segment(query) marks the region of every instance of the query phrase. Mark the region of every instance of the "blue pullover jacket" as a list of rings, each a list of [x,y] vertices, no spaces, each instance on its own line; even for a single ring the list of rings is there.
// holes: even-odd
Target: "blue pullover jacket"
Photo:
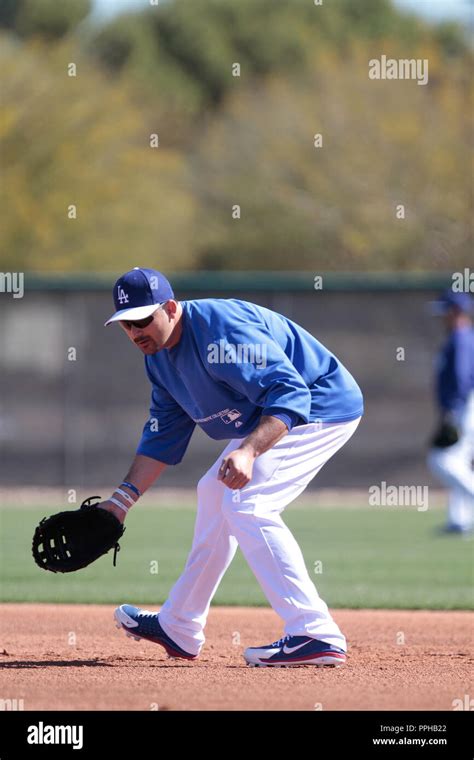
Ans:
[[[196,424],[214,440],[244,438],[256,428],[262,415],[274,415],[285,421],[289,428],[310,422],[340,422],[353,420],[363,415],[363,398],[357,383],[339,360],[306,330],[281,314],[243,300],[210,298],[182,301],[183,327],[181,338],[175,346],[145,357],[145,367],[152,386],[150,417],[144,428],[137,452],[168,464],[177,464],[182,460]]]

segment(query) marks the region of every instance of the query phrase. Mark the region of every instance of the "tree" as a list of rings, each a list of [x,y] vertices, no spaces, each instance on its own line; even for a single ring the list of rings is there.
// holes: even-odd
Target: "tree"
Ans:
[[[2,156],[2,223],[0,230],[1,269],[5,271],[115,271],[137,265],[168,266],[171,259],[175,269],[190,267],[193,251],[192,226],[195,205],[188,186],[188,171],[183,156],[165,145],[154,148],[150,146],[150,132],[144,113],[133,99],[133,93],[121,82],[111,84],[67,43],[58,44],[47,50],[27,45],[20,47],[4,38],[1,45],[0,64],[4,77],[0,134],[0,152]],[[76,61],[77,77],[68,77],[67,68],[70,60]]]
[[[201,268],[344,270],[390,269],[394,270],[445,269],[468,266],[470,258],[470,177],[465,157],[468,150],[469,116],[464,105],[467,97],[462,63],[450,69],[449,78],[435,48],[412,50],[414,57],[428,57],[436,86],[429,91],[413,82],[373,82],[367,76],[368,57],[365,45],[359,43],[347,50],[344,64],[329,51],[316,53],[312,75],[305,78],[273,77],[258,87],[237,90],[197,143],[193,161],[196,192],[203,209],[198,213]],[[241,205],[241,219],[231,218],[233,204]],[[388,45],[386,54],[400,57],[400,48]],[[314,134],[322,134],[322,147],[314,147]]]
[[[91,11],[91,0],[66,0],[62,2],[55,0],[3,0],[0,9],[0,26],[11,31],[24,38],[37,36],[48,41],[58,40],[73,30]]]

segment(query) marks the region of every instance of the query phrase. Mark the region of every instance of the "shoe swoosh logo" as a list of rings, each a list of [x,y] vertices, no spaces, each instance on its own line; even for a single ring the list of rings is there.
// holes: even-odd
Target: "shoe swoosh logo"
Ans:
[[[283,648],[283,653],[288,654],[290,654],[300,649],[308,644],[308,641],[305,642],[295,647],[288,648],[285,644]]]

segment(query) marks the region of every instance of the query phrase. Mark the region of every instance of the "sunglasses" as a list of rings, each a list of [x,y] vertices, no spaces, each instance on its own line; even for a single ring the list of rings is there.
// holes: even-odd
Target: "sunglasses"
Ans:
[[[133,327],[140,328],[144,328],[150,325],[153,320],[155,312],[160,309],[164,306],[166,302],[161,303],[153,313],[153,314],[143,319],[139,320],[120,320],[121,324],[128,329],[130,329]]]

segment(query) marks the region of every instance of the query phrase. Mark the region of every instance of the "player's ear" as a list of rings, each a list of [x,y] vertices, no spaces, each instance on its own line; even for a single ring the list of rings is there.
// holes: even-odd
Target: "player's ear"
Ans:
[[[164,307],[163,307],[166,312],[168,316],[175,316],[177,312],[178,308],[178,302],[172,299],[170,299],[165,303]]]

